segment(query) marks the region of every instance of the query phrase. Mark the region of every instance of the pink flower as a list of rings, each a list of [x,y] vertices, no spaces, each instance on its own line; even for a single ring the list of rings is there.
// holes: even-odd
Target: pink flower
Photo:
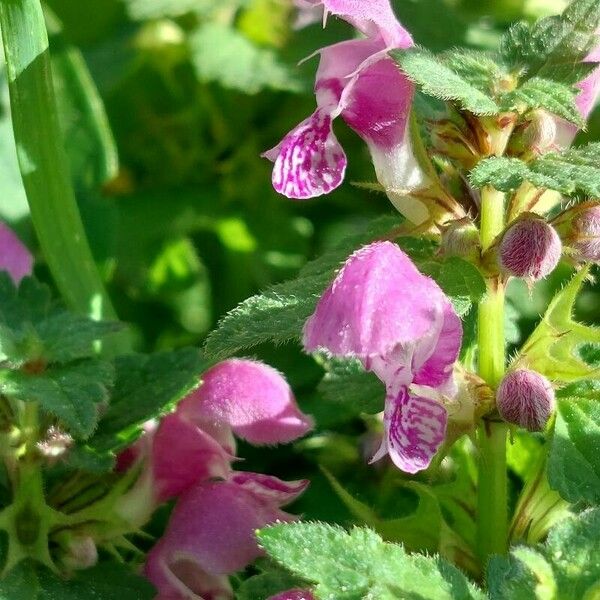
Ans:
[[[246,472],[233,474],[228,480],[201,482],[181,496],[172,514],[165,534],[149,553],[145,569],[146,576],[157,588],[161,597],[177,600],[196,599],[233,598],[226,576],[243,568],[262,554],[255,537],[255,531],[270,523],[293,520],[293,516],[281,510],[282,506],[292,501],[306,489],[308,481],[285,482],[274,477]]]
[[[33,258],[30,252],[9,227],[0,221],[0,271],[6,271],[17,285],[26,276],[31,274],[33,266]]]
[[[255,445],[286,443],[296,439],[307,433],[313,426],[313,420],[299,410],[292,391],[283,376],[273,368],[260,362],[244,359],[231,359],[219,363],[203,374],[201,386],[179,404],[177,412],[191,421],[197,423],[213,435],[222,439],[230,431],[239,437]]]
[[[307,433],[313,427],[312,419],[300,411],[289,386],[281,374],[265,364],[249,360],[232,359],[217,364],[203,375],[201,386],[180,402],[175,412],[165,416],[158,422],[147,422],[144,434],[134,445],[123,452],[118,459],[118,470],[124,471],[143,462],[142,471],[135,485],[120,501],[118,511],[124,519],[139,526],[146,522],[158,505],[187,491],[198,483],[215,478],[227,478],[231,472],[231,464],[235,457],[235,434],[254,444],[272,444],[289,442]]]
[[[447,412],[442,402],[443,396],[455,394],[452,372],[462,342],[462,325],[448,299],[433,280],[421,274],[406,254],[392,242],[377,242],[360,249],[350,256],[320,300],[314,314],[307,320],[304,331],[304,346],[307,351],[325,350],[333,356],[358,358],[385,383],[387,392],[384,415],[386,435],[373,461],[388,453],[396,465],[405,472],[414,473],[427,467],[444,439],[447,425]]]
[[[426,187],[427,178],[414,156],[408,133],[410,111],[415,87],[399,70],[387,55],[387,50],[394,48],[407,48],[413,45],[410,35],[397,21],[387,0],[373,0],[366,2],[355,0],[327,0],[310,2],[304,0],[303,5],[314,12],[314,6],[322,6],[326,12],[342,17],[367,36],[363,39],[342,42],[319,50],[320,62],[316,77],[315,89],[317,110],[290,132],[279,145],[264,154],[274,162],[273,183],[275,190],[289,198],[306,199],[328,193],[340,185],[344,177],[347,161],[345,154],[332,129],[332,121],[339,116],[364,139],[370,150],[378,179],[388,193],[392,202],[414,223],[424,222],[428,215],[426,208],[419,203],[407,204],[403,199],[409,191]]]

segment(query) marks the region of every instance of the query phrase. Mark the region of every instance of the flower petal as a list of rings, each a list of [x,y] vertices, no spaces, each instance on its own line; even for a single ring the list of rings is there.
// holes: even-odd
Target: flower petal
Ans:
[[[309,484],[309,480],[302,480],[287,482],[272,476],[258,473],[246,472],[235,472],[229,478],[230,481],[249,491],[255,496],[261,499],[267,504],[279,507],[290,503],[305,491]]]
[[[400,25],[391,7],[389,0],[322,0],[325,11],[342,18],[350,23],[364,34],[371,37],[379,35],[384,39],[387,47],[392,48],[406,48],[414,45],[409,32]]]
[[[386,241],[371,244],[360,249],[350,256],[332,283],[322,296],[313,315],[307,320],[304,330],[304,347],[309,352],[323,349],[336,356],[357,356],[367,363],[371,359],[387,355],[399,345],[409,346],[431,336],[436,340],[442,325],[442,318],[445,296],[434,281],[420,273],[407,255],[394,243]]]
[[[332,112],[319,107],[314,113],[290,132],[276,148],[266,152],[264,156],[275,162],[271,181],[275,190],[289,198],[296,199],[305,199],[319,196],[330,192],[341,184],[344,177],[347,161],[345,154],[332,129]]]
[[[149,553],[145,569],[146,576],[156,586],[160,593],[170,594],[175,589],[185,589],[202,596],[201,586],[214,582],[214,576],[224,575],[240,570],[262,554],[255,539],[255,530],[275,521],[290,521],[292,516],[266,504],[251,492],[231,481],[200,483],[181,496],[173,511],[164,535]],[[182,559],[193,564],[198,574],[207,576],[191,581],[188,569],[180,569]]]
[[[177,412],[196,422],[230,426],[236,435],[254,444],[268,444],[287,443],[307,433],[313,426],[312,419],[300,411],[290,388],[281,374],[270,366],[252,360],[232,359],[217,364],[203,375],[203,384],[179,404]]]
[[[31,274],[33,266],[33,257],[29,251],[25,246],[9,227],[0,221],[0,271],[7,271],[13,281],[18,284],[24,277]]]
[[[187,421],[175,413],[163,417],[153,439],[152,460],[157,499],[161,503],[182,493],[200,481],[216,477],[226,477],[230,470],[230,463],[233,458],[220,444],[207,433],[193,423]]]
[[[457,359],[461,348],[463,330],[461,321],[450,302],[446,302],[444,306],[444,321],[434,351],[422,365],[415,365],[415,372],[414,383],[436,388],[445,384],[452,376],[453,366]]]
[[[413,474],[427,468],[445,438],[447,423],[447,411],[441,404],[434,400],[420,396],[412,395],[407,388],[403,387],[398,395],[387,396],[384,418],[387,439],[386,444],[390,457],[396,466],[405,472]]]

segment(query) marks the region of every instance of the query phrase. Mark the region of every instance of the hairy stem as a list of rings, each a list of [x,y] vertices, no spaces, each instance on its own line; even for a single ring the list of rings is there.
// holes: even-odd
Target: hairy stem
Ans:
[[[30,208],[31,216],[43,253],[57,286],[66,302],[76,311],[98,318],[115,318],[116,316],[94,261],[81,220],[71,181],[68,162],[59,125],[55,93],[52,79],[48,40],[40,0],[3,0],[0,4],[0,25],[2,32],[9,84],[11,111],[19,165]]]
[[[507,551],[508,531],[506,458],[507,425],[487,419],[478,431],[479,457],[478,488],[478,521],[477,542],[478,554],[484,569],[491,554],[503,554]],[[479,374],[491,387],[495,388],[503,376],[505,368],[504,311],[504,287],[499,278],[494,277],[487,280],[487,293],[480,303],[478,309]],[[504,195],[491,188],[487,187],[482,190],[480,234],[483,252],[487,249],[504,227]]]

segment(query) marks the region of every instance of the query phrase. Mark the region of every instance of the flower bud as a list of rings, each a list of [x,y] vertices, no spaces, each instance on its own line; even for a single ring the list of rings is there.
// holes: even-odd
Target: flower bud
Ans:
[[[548,152],[557,148],[557,121],[555,116],[544,110],[539,109],[530,112],[527,116],[526,121],[516,129],[510,140],[508,148],[508,154],[518,156],[525,159],[535,157]]]
[[[561,241],[555,230],[544,219],[532,214],[527,214],[515,221],[505,232],[500,242],[499,253],[499,260],[501,268],[509,275],[534,281],[544,278],[554,270],[560,259],[562,251]]]
[[[442,231],[441,252],[444,256],[464,258],[476,263],[480,257],[480,246],[479,231],[473,222],[467,217],[452,222]]]
[[[563,242],[573,253],[576,260],[583,261],[600,262],[600,203],[587,202],[568,209],[559,215],[553,223]]]
[[[431,129],[431,139],[436,152],[451,159],[455,160],[459,163],[466,169],[471,169],[477,164],[480,154],[477,146],[477,142],[472,133],[466,125],[462,129],[454,122],[448,119],[443,119],[434,123]]]
[[[543,376],[537,372],[526,369],[519,369],[506,374],[498,388],[496,397],[498,410],[502,418],[510,423],[514,423],[531,431],[542,431],[554,409],[555,403],[555,394],[550,382]]]

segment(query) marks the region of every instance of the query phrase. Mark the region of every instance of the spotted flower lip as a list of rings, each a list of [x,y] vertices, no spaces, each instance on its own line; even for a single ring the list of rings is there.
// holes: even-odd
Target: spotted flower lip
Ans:
[[[372,460],[377,460],[388,453],[396,465],[405,472],[414,473],[426,468],[446,437],[447,412],[442,399],[455,393],[452,371],[460,349],[462,338],[462,324],[448,299],[433,280],[420,273],[407,255],[394,243],[386,241],[371,244],[360,249],[349,257],[319,301],[315,311],[304,326],[304,348],[309,352],[320,350],[337,357],[355,357],[362,361],[365,368],[375,373],[386,386],[384,421],[386,435]]]
[[[406,194],[413,190],[425,188],[429,181],[413,152],[409,134],[409,117],[415,88],[386,54],[390,48],[409,48],[414,44],[409,34],[396,20],[388,0],[365,2],[354,0],[327,0],[311,2],[303,0],[302,5],[313,14],[315,7],[322,6],[326,12],[339,16],[352,24],[368,37],[361,39],[345,41],[319,50],[320,61],[315,84],[317,107],[314,113],[287,134],[279,145],[263,154],[274,163],[272,182],[276,191],[292,199],[308,199],[329,193],[342,183],[348,160],[332,129],[332,123],[339,116],[364,139],[370,150],[377,177],[395,205],[408,219],[418,224],[426,220],[429,212],[416,201],[414,207],[405,201]]]
[[[18,284],[25,276],[32,274],[33,264],[33,257],[27,248],[10,228],[0,221],[0,271],[6,271],[14,282]]]
[[[165,598],[183,599],[192,598],[230,598],[226,576],[243,568],[262,554],[255,537],[255,531],[271,523],[291,521],[295,518],[280,508],[297,497],[308,485],[307,481],[287,482],[265,475],[247,472],[235,474],[225,481],[201,482],[182,495],[175,507],[164,535],[148,554],[144,573]]]

